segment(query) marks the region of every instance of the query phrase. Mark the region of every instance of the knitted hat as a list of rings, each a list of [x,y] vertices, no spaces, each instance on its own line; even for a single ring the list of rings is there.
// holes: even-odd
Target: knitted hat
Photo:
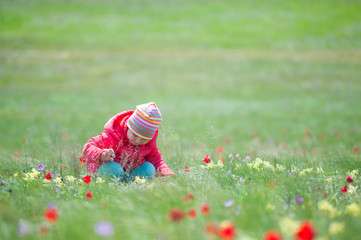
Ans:
[[[127,122],[127,125],[130,130],[136,135],[142,138],[147,140],[152,139],[162,120],[161,114],[159,110],[154,102],[144,104],[140,105],[137,106],[135,111],[134,112],[130,117]]]

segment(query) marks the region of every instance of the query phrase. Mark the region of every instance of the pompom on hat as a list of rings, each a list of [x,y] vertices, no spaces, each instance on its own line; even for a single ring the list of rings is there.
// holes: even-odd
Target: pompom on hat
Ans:
[[[148,140],[152,139],[159,126],[162,121],[161,113],[158,108],[154,102],[143,104],[137,106],[134,112],[129,118],[127,122],[128,128],[136,135],[144,139]]]

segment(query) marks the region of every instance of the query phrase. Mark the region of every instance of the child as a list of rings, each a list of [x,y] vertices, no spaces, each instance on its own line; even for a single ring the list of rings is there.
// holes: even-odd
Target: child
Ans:
[[[135,111],[124,111],[119,113],[113,117],[105,124],[103,132],[99,135],[90,139],[84,146],[83,151],[85,159],[87,163],[87,168],[90,173],[97,172],[104,175],[119,177],[123,180],[129,180],[133,181],[138,175],[141,178],[152,178],[156,173],[160,176],[175,175],[164,162],[158,149],[156,141],[158,134],[158,128],[162,120],[161,114],[155,103],[151,102],[137,106]]]

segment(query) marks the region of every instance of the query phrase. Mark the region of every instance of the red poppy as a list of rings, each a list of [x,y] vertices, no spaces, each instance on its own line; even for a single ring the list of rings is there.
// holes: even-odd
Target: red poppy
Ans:
[[[169,221],[174,222],[178,222],[184,218],[184,212],[177,208],[174,208],[169,211]]]
[[[215,223],[212,222],[208,223],[205,227],[205,232],[208,234],[217,234],[218,228],[218,227]]]
[[[254,154],[254,150],[251,150],[250,153],[251,158],[253,158]]]
[[[51,180],[52,178],[51,174],[49,173],[45,174],[44,175],[47,180]]]
[[[223,151],[223,147],[222,146],[218,146],[217,150],[215,151],[219,154],[221,154]]]
[[[91,177],[88,175],[84,176],[86,177],[82,177],[83,181],[87,184],[89,184],[91,181]]]
[[[360,150],[359,149],[358,147],[354,147],[353,152],[356,153]]]
[[[353,178],[351,176],[347,176],[346,181],[350,183],[354,182],[353,181]]]
[[[194,199],[194,195],[192,193],[188,193],[188,194],[182,197],[182,199],[184,202],[188,202],[193,200]]]
[[[16,152],[15,151],[14,156],[18,158],[19,156],[20,158],[20,152]]]
[[[268,188],[273,189],[277,184],[277,182],[275,181],[271,182],[267,185]]]
[[[306,129],[305,134],[308,138],[311,134],[311,133],[310,129]]]
[[[47,235],[49,231],[48,227],[41,225],[40,225],[38,229],[40,235],[45,236]]]
[[[66,169],[66,165],[63,164],[61,167],[61,168],[64,172]]]
[[[201,207],[201,213],[204,215],[208,215],[210,212],[210,208],[208,204],[204,203],[202,203],[200,209]]]
[[[316,232],[313,226],[310,222],[306,221],[299,227],[299,228],[295,235],[295,238],[298,240],[312,240],[316,236]]]
[[[93,194],[91,192],[87,192],[86,195],[87,198],[90,199],[92,198]]]
[[[189,169],[186,165],[185,168],[185,172],[189,172]]]
[[[278,231],[274,230],[269,230],[271,231],[268,231],[264,237],[264,240],[282,240],[282,236],[281,235]]]
[[[228,221],[222,222],[218,230],[218,234],[219,238],[226,240],[230,240],[235,238],[236,236],[236,230],[235,226],[232,222]]]
[[[85,156],[81,156],[79,159],[81,163],[85,163],[86,161],[84,157]]]
[[[188,213],[188,217],[191,219],[197,218],[196,217],[197,213],[195,209],[191,209]]]
[[[303,156],[306,156],[307,155],[307,151],[305,150],[302,151]]]
[[[344,194],[346,194],[348,192],[348,188],[345,184],[345,186],[341,187],[340,191]]]
[[[211,159],[207,156],[209,155],[206,155],[203,160],[203,162],[207,163],[211,162]]]
[[[53,209],[48,209],[44,212],[44,216],[48,222],[52,223],[56,223],[56,222],[58,218],[58,214],[57,209],[51,208]]]

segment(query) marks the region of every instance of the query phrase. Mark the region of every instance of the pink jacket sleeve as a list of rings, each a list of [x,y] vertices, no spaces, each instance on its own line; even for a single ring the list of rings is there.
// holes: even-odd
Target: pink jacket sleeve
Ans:
[[[111,145],[111,141],[110,140],[106,135],[107,134],[103,133],[102,134],[92,138],[84,145],[83,149],[83,153],[87,164],[87,168],[90,173],[94,173],[99,167],[99,166],[104,163],[100,160],[102,154],[106,148]]]
[[[162,176],[175,175],[169,168],[162,159],[161,154],[157,146],[155,146],[151,152],[145,157],[145,160],[153,164],[155,167],[158,175]]]

